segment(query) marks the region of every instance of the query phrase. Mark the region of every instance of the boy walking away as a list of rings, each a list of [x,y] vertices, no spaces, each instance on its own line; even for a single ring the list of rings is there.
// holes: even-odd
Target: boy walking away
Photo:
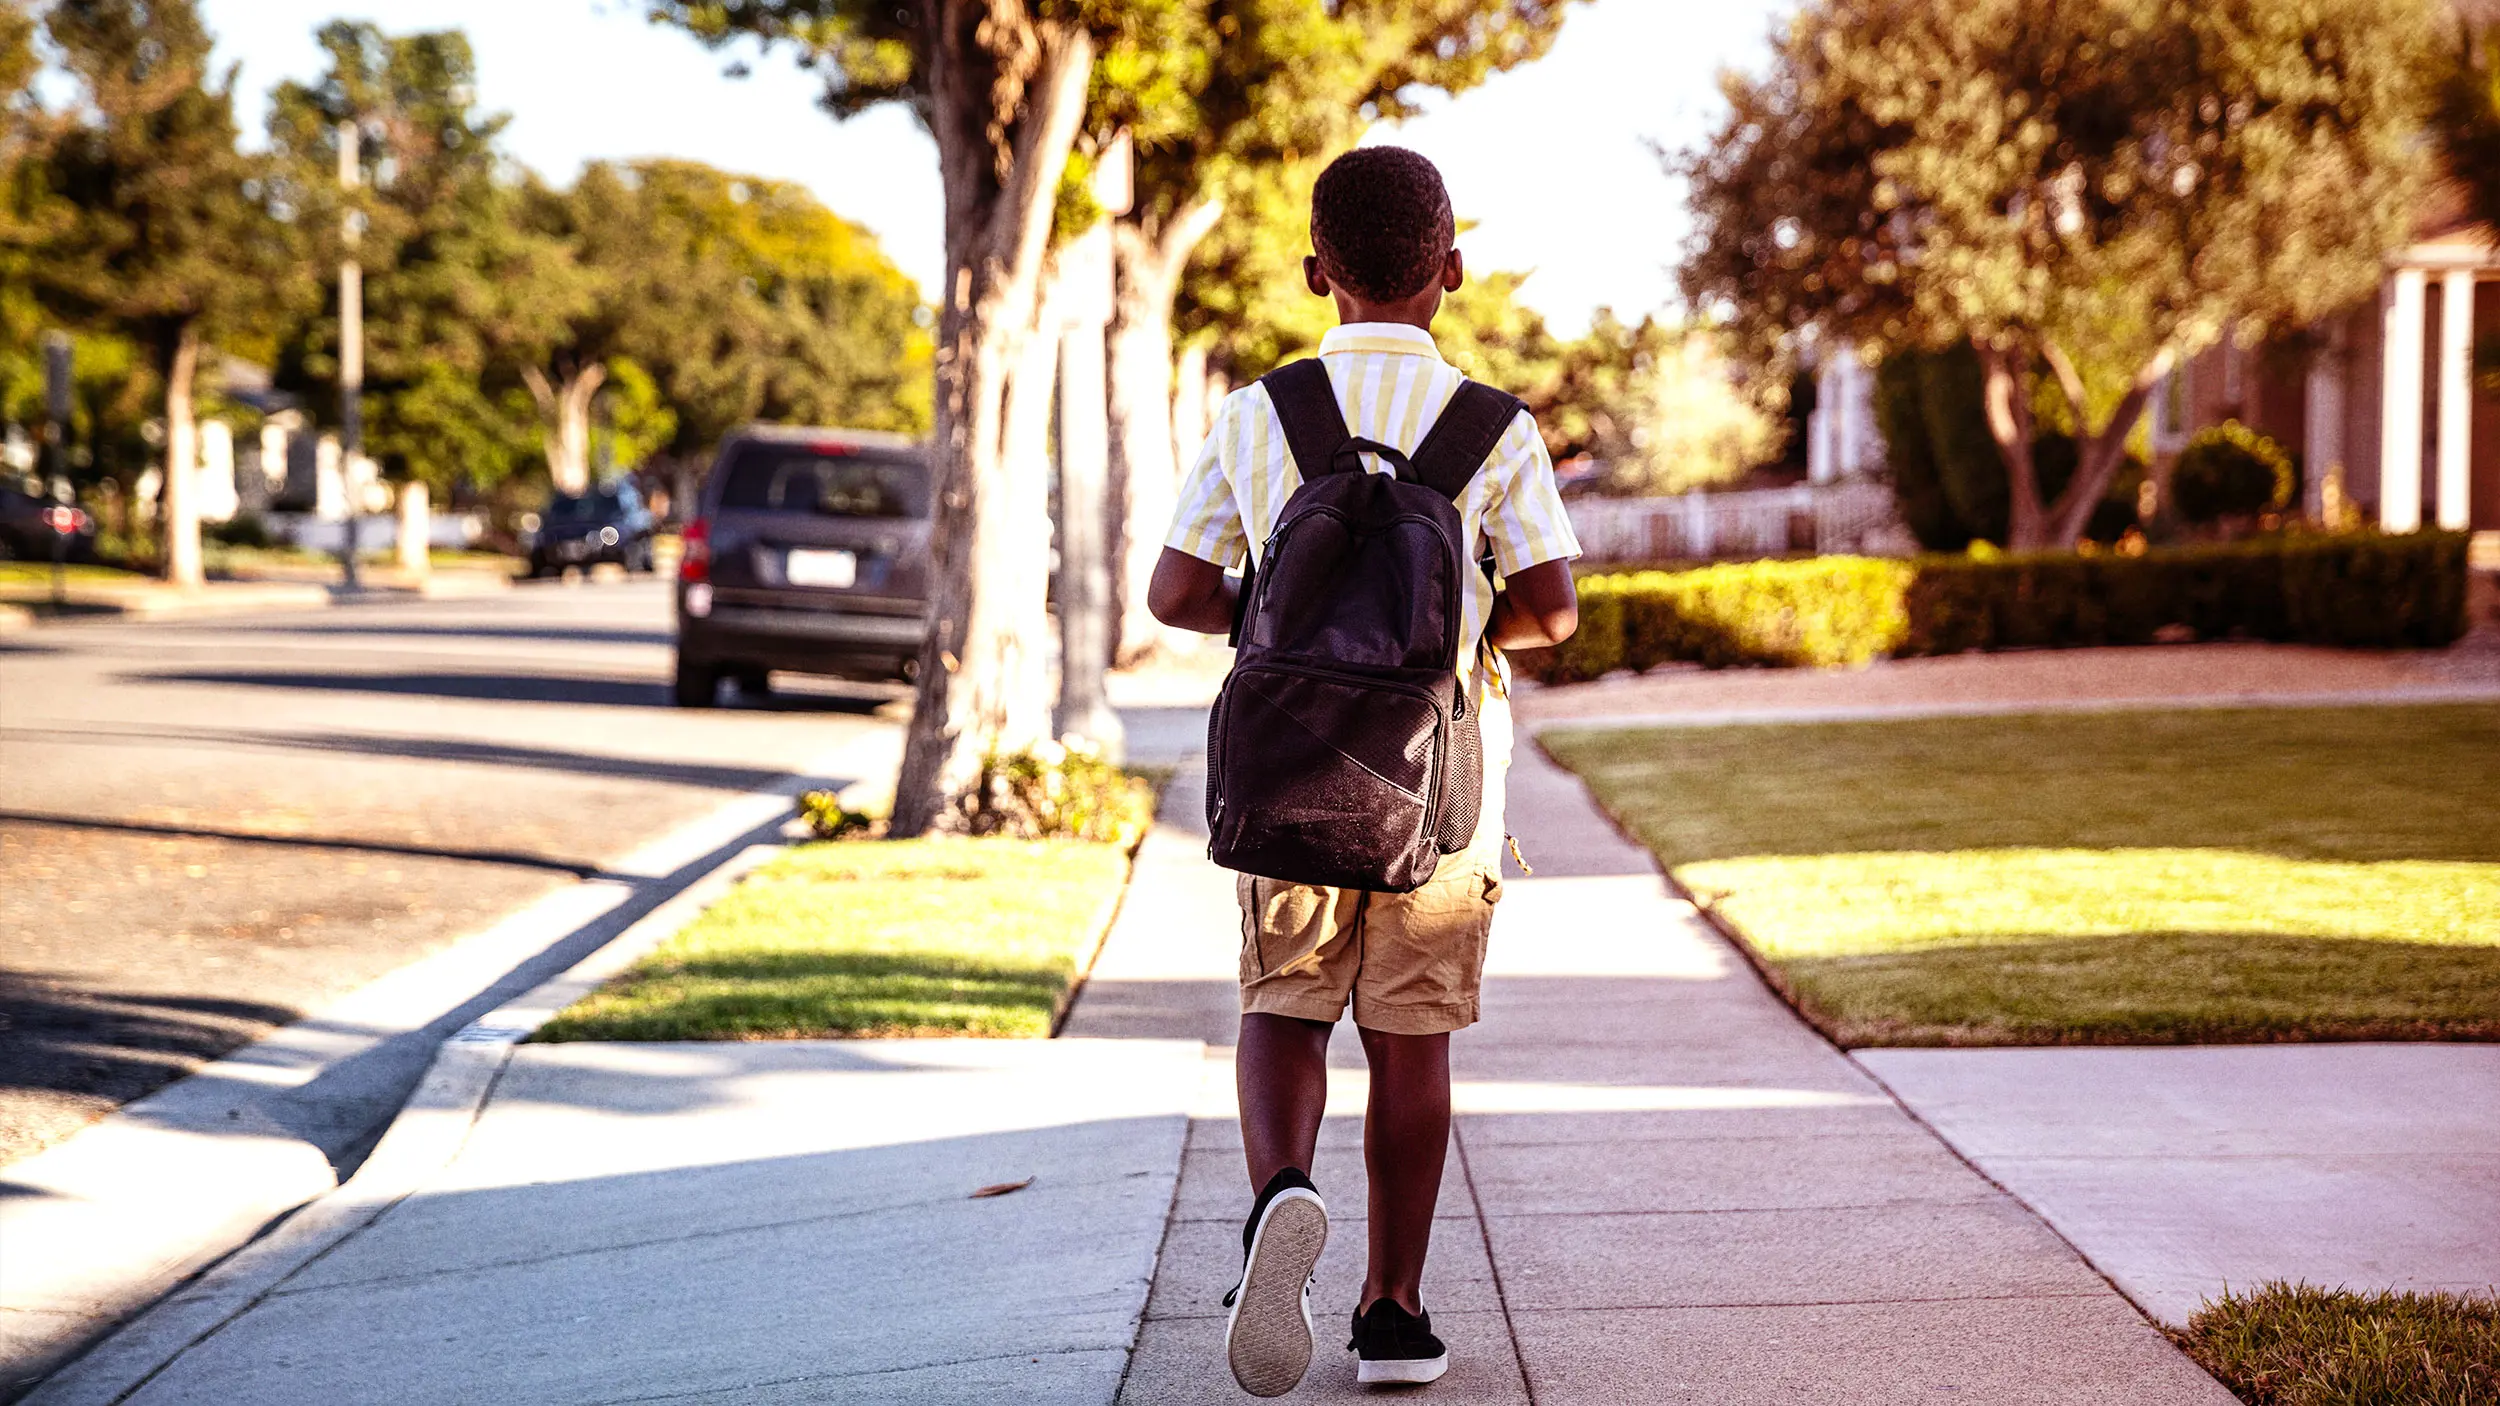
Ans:
[[[1449,1365],[1422,1301],[1422,1276],[1450,1132],[1449,1034],[1474,1022],[1499,873],[1510,727],[1503,649],[1560,643],[1578,618],[1568,563],[1578,553],[1534,419],[1511,396],[1467,380],[1441,358],[1428,330],[1445,294],[1464,284],[1450,203],[1436,168],[1413,151],[1372,146],[1338,158],[1315,185],[1306,281],[1341,317],[1314,359],[1285,366],[1231,396],[1191,470],[1149,594],[1154,615],[1174,627],[1231,635],[1241,651],[1214,712],[1209,752],[1210,853],[1237,874],[1242,930],[1238,1091],[1252,1202],[1226,1333],[1230,1368],[1245,1391],[1277,1396],[1299,1384],[1312,1354],[1310,1280],[1328,1231],[1327,1207],[1309,1175],[1326,1100],[1326,1048],[1335,1022],[1350,1006],[1372,1074],[1366,1121],[1369,1260],[1349,1342],[1361,1383],[1429,1383]]]

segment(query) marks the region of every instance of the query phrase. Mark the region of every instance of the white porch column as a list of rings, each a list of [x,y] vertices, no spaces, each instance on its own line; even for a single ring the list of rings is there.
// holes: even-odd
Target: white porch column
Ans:
[[[2421,525],[2421,502],[2426,276],[2422,269],[2399,269],[2387,281],[2382,291],[2383,357],[2379,509],[2382,528],[2392,532],[2414,531]]]
[[[1808,481],[1814,483],[1828,482],[1839,474],[1838,453],[1840,446],[1839,424],[1842,400],[1841,371],[1842,356],[1827,351],[1825,361],[1818,369],[1815,380],[1815,407],[1807,417]]]
[[[2444,275],[2438,387],[2439,409],[2436,467],[2435,519],[2441,528],[2463,529],[2469,521],[2472,394],[2471,367],[2474,325],[2475,275],[2471,270],[2453,270]]]
[[[2302,514],[2314,522],[2325,518],[2325,488],[2330,478],[2342,478],[2348,471],[2344,332],[2339,322],[2320,325],[2325,333],[2311,359],[2307,374],[2304,435],[2307,466],[2303,488]]]

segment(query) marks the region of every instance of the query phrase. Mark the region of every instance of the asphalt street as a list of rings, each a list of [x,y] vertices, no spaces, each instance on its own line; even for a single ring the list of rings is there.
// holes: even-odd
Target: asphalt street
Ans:
[[[670,604],[659,582],[532,585],[482,600],[357,604],[316,612],[182,622],[65,624],[0,639],[0,1165],[51,1145],[123,1103],[495,920],[738,795],[803,771],[809,760],[900,721],[899,690],[782,678],[773,697],[694,712],[669,706]],[[348,1129],[324,1148],[347,1171],[378,1129]]]

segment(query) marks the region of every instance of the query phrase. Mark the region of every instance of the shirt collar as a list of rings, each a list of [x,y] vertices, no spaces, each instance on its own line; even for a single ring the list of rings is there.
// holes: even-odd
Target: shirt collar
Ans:
[[[1328,330],[1320,343],[1319,354],[1323,356],[1338,353],[1383,353],[1417,355],[1443,360],[1429,331],[1403,323],[1367,322],[1344,324]]]

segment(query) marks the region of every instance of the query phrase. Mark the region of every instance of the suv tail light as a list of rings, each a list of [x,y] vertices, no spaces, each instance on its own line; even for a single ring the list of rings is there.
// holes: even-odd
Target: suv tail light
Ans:
[[[711,553],[709,541],[710,525],[707,519],[695,518],[688,522],[682,532],[682,550],[679,568],[679,580],[684,583],[702,583],[708,581]]]

